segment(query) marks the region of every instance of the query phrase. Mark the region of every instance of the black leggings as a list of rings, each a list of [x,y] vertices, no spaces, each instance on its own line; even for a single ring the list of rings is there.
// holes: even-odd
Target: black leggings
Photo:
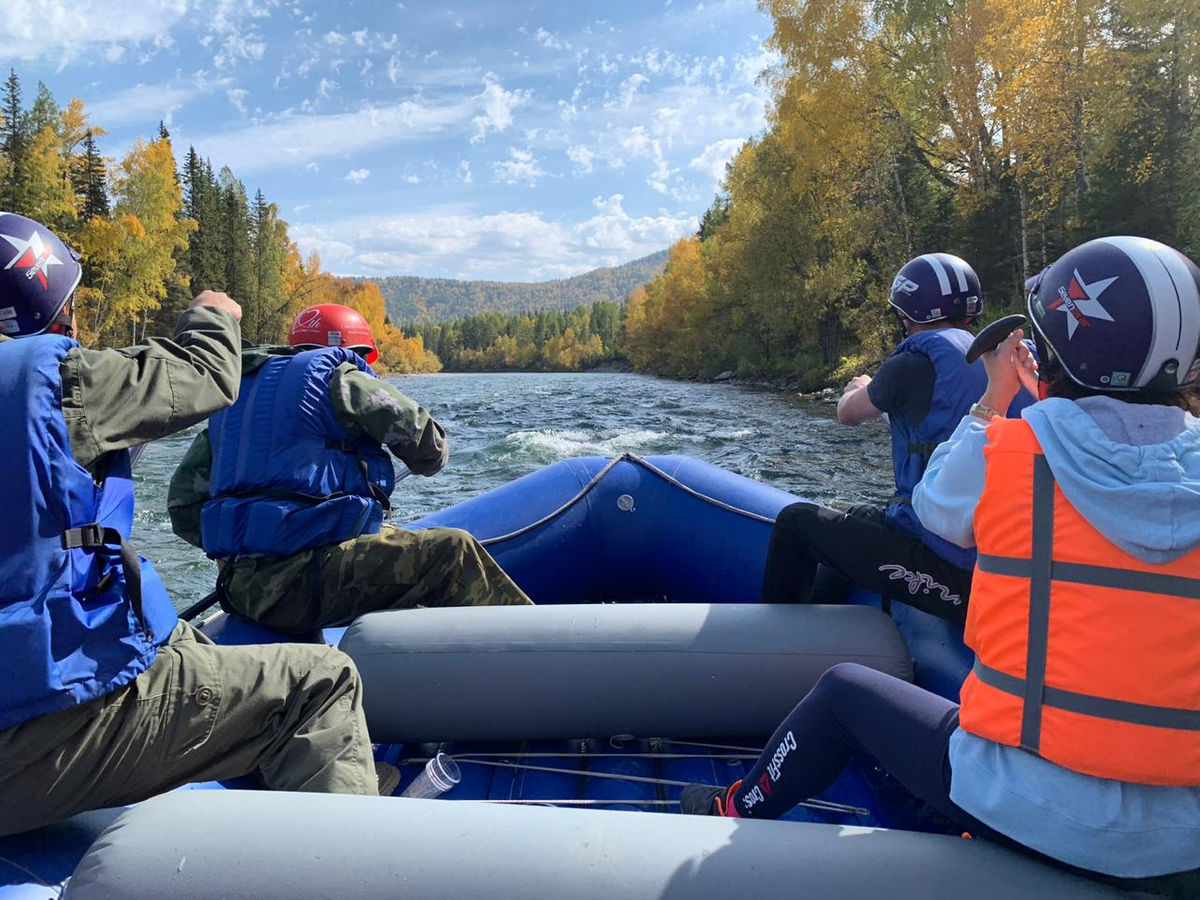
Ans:
[[[858,506],[846,513],[804,502],[786,506],[778,515],[772,531],[763,580],[762,603],[842,603],[850,581],[882,596],[888,601],[895,600],[961,625],[965,623],[972,573],[942,559],[914,535],[888,524],[882,507]],[[824,568],[818,578],[818,563],[834,573],[832,578]]]
[[[966,830],[987,829],[950,801],[949,737],[958,726],[958,705],[907,682],[855,663],[839,663],[828,670],[772,735],[763,754],[734,796],[736,811],[741,817],[776,819],[802,800],[815,795],[835,781],[853,754],[861,750],[878,761],[912,793]]]
[[[731,804],[740,818],[777,819],[800,801],[818,794],[836,780],[855,751],[864,753],[875,759],[910,792],[972,836],[993,840],[1063,869],[1120,886],[1162,892],[1169,896],[1197,896],[1200,891],[1200,870],[1148,879],[1119,879],[1080,870],[1043,855],[994,830],[958,807],[950,798],[951,769],[948,754],[949,738],[958,726],[958,706],[942,697],[896,678],[855,663],[839,663],[828,670],[773,734],[759,759],[732,798]]]

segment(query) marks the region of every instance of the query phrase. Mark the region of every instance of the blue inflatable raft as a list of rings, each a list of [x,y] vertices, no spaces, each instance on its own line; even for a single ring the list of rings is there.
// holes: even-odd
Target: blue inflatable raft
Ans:
[[[0,840],[0,897],[47,897],[65,889],[69,897],[390,896],[743,897],[805,890],[818,896],[1101,895],[1101,888],[982,841],[963,841],[867,760],[851,766],[835,785],[776,824],[645,814],[678,811],[679,788],[686,783],[727,784],[747,773],[766,736],[830,664],[853,659],[954,698],[972,658],[951,625],[903,606],[883,614],[876,597],[857,592],[847,606],[768,606],[757,604],[771,523],[793,496],[687,457],[582,458],[560,462],[409,526],[454,526],[472,531],[537,603],[537,607],[416,610],[374,614],[312,638],[337,643],[354,658],[363,677],[367,717],[379,758],[399,764],[405,784],[439,751],[457,759],[463,779],[439,801],[286,794],[195,785],[121,811],[98,811],[34,833]],[[282,637],[221,614],[203,625],[218,643],[258,643]]]

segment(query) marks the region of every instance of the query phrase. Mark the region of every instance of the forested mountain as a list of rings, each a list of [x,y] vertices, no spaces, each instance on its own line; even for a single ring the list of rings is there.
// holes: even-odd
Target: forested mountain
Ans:
[[[396,276],[374,279],[384,296],[389,316],[394,322],[436,323],[484,312],[516,313],[543,310],[567,310],[601,301],[620,303],[637,287],[651,281],[663,270],[667,257],[666,249],[616,267],[597,269],[572,278],[543,282],[503,282],[433,279],[410,276]]]

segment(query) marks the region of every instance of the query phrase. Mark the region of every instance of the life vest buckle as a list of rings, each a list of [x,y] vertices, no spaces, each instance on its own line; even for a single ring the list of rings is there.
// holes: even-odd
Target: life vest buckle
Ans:
[[[64,531],[61,538],[63,549],[67,550],[74,549],[95,549],[105,546],[110,542],[105,540],[105,528],[97,522],[92,522]]]

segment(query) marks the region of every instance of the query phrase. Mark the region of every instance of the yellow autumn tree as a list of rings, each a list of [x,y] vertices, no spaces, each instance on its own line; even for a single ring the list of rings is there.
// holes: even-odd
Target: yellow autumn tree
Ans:
[[[77,311],[82,334],[91,341],[141,339],[149,316],[166,295],[168,281],[175,270],[176,254],[186,246],[189,233],[195,229],[195,222],[178,217],[184,201],[175,173],[175,162],[168,140],[158,140],[146,143],[139,140],[120,164],[114,182],[115,205],[113,219],[92,218],[81,230],[80,247],[89,276],[89,289],[80,293]]]
[[[649,284],[643,294],[636,292],[630,299],[625,323],[627,351],[635,367],[675,375],[702,370],[706,331],[697,321],[703,314],[708,288],[707,276],[699,239],[692,237],[677,242],[670,250],[667,265],[662,275]]]

